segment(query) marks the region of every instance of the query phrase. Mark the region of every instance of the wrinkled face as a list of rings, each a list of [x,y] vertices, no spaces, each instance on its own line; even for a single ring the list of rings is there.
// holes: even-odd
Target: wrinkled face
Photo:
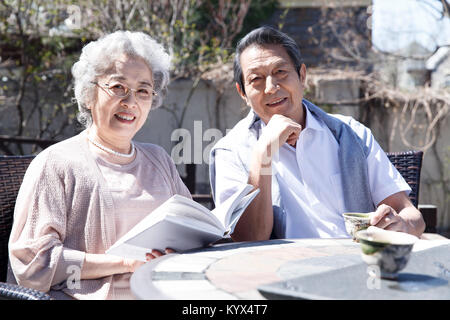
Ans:
[[[302,100],[306,74],[306,68],[303,64],[299,74],[297,73],[291,59],[285,49],[279,45],[270,45],[260,46],[254,45],[245,49],[240,56],[240,61],[242,70],[245,95],[237,84],[238,91],[247,104],[256,112],[266,124],[274,114],[280,114],[290,118],[299,123],[302,119],[303,115]]]
[[[107,141],[113,141],[116,139],[127,139],[131,140],[145,122],[152,105],[152,99],[140,99],[143,95],[148,94],[152,95],[153,89],[153,79],[152,72],[146,63],[142,59],[129,57],[125,55],[114,62],[111,74],[105,75],[97,79],[97,97],[95,103],[90,107],[92,115],[93,125],[94,129],[100,137]],[[125,88],[129,88],[133,89],[128,96],[122,98],[114,95],[112,92],[120,92]]]

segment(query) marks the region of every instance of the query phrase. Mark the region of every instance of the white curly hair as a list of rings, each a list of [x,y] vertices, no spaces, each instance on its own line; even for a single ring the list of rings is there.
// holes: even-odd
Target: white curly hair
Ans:
[[[74,84],[75,98],[77,102],[79,111],[77,117],[79,122],[87,128],[92,124],[92,116],[90,111],[87,107],[95,101],[96,87],[92,82],[96,82],[97,78],[108,74],[115,60],[125,54],[131,57],[138,57],[143,59],[147,63],[153,74],[154,88],[157,94],[153,97],[152,110],[160,106],[163,99],[167,92],[167,87],[169,83],[169,73],[171,58],[162,45],[146,34],[142,32],[116,31],[89,43],[82,50],[79,60],[72,66],[72,73],[74,80]]]

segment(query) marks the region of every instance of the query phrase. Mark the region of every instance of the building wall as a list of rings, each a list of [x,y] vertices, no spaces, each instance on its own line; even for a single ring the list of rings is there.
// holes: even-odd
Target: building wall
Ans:
[[[195,193],[209,193],[209,151],[214,143],[220,138],[224,136],[227,128],[231,128],[248,113],[249,109],[245,105],[233,86],[230,86],[218,103],[218,93],[208,82],[202,81],[195,90],[188,105],[183,122],[179,125],[181,115],[193,83],[189,80],[179,80],[170,85],[168,94],[163,105],[175,111],[175,115],[164,108],[155,109],[150,112],[149,118],[135,138],[138,141],[155,143],[163,147],[173,158],[181,175],[186,176],[186,164],[196,164]]]
[[[151,111],[148,119],[134,140],[158,144],[163,147],[174,160],[180,160],[182,154],[181,161],[177,166],[181,176],[187,176],[186,164],[195,164],[195,193],[209,193],[209,163],[208,152],[214,143],[247,114],[249,110],[238,95],[232,83],[218,103],[218,92],[207,82],[200,82],[193,94],[186,111],[184,121],[179,126],[179,118],[193,82],[189,80],[178,80],[171,84],[164,105],[174,112],[161,108]],[[308,91],[311,99],[328,112],[349,115],[369,126],[378,142],[386,152],[411,150],[412,148],[403,143],[400,132],[406,128],[404,123],[399,124],[393,135],[392,129],[395,121],[395,114],[400,111],[390,108],[381,108],[368,110],[358,104],[350,102],[360,97],[360,84],[358,80],[336,79],[321,80],[315,88]],[[450,190],[450,125],[446,121],[439,126],[437,141],[434,148],[429,149],[425,154],[423,162],[419,202],[423,204],[435,204],[438,208],[438,227],[442,229],[450,229],[450,194],[445,190]],[[415,141],[420,144],[423,137],[423,129],[419,125],[407,133],[408,140]],[[3,117],[1,121],[2,134],[12,134],[5,130],[10,119]],[[190,152],[190,157],[184,157],[185,153],[180,153],[180,148]],[[416,116],[417,120],[423,119],[424,115],[419,112]],[[346,101],[349,103],[341,104],[333,103],[333,101]],[[180,142],[187,144],[181,148]]]
[[[445,89],[450,91],[450,54],[448,54],[444,61],[441,62],[436,70],[431,73],[431,84],[432,88],[437,89]]]
[[[405,129],[405,124],[410,120],[405,117],[405,122],[399,123],[395,131],[391,131],[395,121],[395,113],[400,111],[390,108],[379,108],[372,110],[366,110],[360,104],[349,102],[359,98],[360,90],[360,84],[358,80],[340,79],[320,80],[317,87],[310,91],[310,98],[315,101],[328,112],[348,115],[368,125],[382,148],[387,152],[398,152],[415,149],[410,146],[404,144],[401,137],[400,131]],[[439,128],[436,147],[428,150],[424,155],[421,179],[419,204],[432,204],[438,206],[438,227],[445,229],[450,228],[450,195],[445,193],[450,187],[450,128],[445,121]],[[193,137],[195,133],[195,121],[201,121],[203,135],[208,129],[220,127],[220,131],[224,133],[247,114],[248,109],[242,102],[233,85],[227,90],[225,97],[220,105],[221,118],[219,126],[213,121],[216,93],[207,83],[202,83],[194,95],[182,127],[188,130]],[[150,119],[135,139],[161,144],[170,155],[177,142],[172,142],[170,138],[172,134],[177,128],[171,114],[164,109],[151,111]],[[181,81],[172,85],[166,101],[167,107],[185,100],[191,81]],[[203,159],[197,166],[196,176],[197,188],[197,193],[209,193],[209,177],[207,160]],[[420,145],[424,137],[422,128],[418,126],[406,134],[407,139]],[[202,144],[203,153],[213,141],[205,140]],[[415,116],[420,122],[426,115],[419,113]],[[185,169],[182,165],[178,167],[181,175],[185,175]],[[344,104],[333,104],[333,101],[349,101]],[[194,150],[194,139],[190,145]]]
[[[360,52],[366,52],[371,45],[370,41],[371,33],[367,26],[367,22],[369,18],[367,7],[371,1],[288,1],[281,2],[281,8],[274,11],[270,18],[260,25],[270,25],[281,30],[290,36],[296,42],[300,49],[305,64],[309,67],[324,67],[329,64],[335,67],[338,63],[344,66],[354,66],[356,61],[348,61],[347,59],[339,61],[332,57],[336,52],[340,55],[347,55],[342,50],[342,46],[325,22],[332,21],[337,33],[346,32],[351,29],[353,33],[351,37],[358,35],[358,44],[351,43],[356,46]],[[345,15],[346,18],[338,19],[338,15]]]
[[[420,150],[420,146],[426,145],[426,115],[422,108],[416,113],[411,126],[408,126],[412,114],[407,112],[403,117],[396,118],[401,112],[398,108],[380,107],[368,109],[367,105],[363,106],[357,103],[333,104],[333,101],[355,100],[359,98],[359,81],[345,79],[337,79],[320,81],[314,91],[317,97],[310,97],[327,104],[317,103],[328,112],[349,115],[360,121],[370,128],[375,138],[385,152],[399,152],[411,150]],[[437,206],[438,214],[438,230],[448,230],[450,226],[450,129],[448,116],[444,121],[439,124],[436,130],[436,143],[424,153],[419,191],[419,204],[431,204]]]

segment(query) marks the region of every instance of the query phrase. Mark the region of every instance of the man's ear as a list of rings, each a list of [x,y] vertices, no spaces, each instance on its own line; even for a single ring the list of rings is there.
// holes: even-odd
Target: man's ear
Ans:
[[[241,88],[239,84],[239,83],[236,82],[236,88],[238,92],[241,97],[246,103],[246,104],[250,106],[246,95]]]
[[[236,88],[240,96],[244,99],[245,97],[245,95],[242,90],[238,82],[235,83],[236,87]]]
[[[302,64],[300,69],[299,71],[299,75],[302,86],[305,86],[306,82],[306,65],[304,64]]]

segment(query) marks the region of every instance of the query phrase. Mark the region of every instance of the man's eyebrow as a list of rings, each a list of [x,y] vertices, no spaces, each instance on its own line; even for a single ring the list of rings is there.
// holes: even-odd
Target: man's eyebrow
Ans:
[[[272,64],[271,67],[276,68],[287,66],[289,66],[289,62],[288,62],[284,60],[280,60]],[[251,68],[251,67],[248,69],[247,70],[248,75],[252,73],[257,72],[261,69],[265,68],[265,66],[259,66],[257,67]]]

